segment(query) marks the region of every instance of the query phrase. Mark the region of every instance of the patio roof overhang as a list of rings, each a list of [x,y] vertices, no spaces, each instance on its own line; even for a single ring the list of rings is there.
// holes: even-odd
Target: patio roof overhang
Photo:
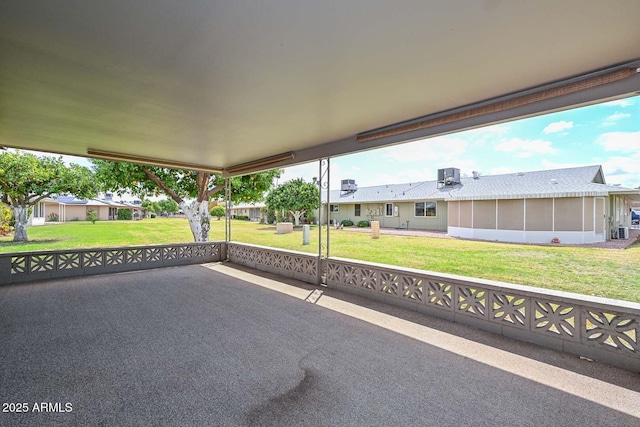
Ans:
[[[569,0],[558,2],[442,1],[371,2],[367,0],[331,3],[284,0],[276,2],[236,2],[202,1],[159,3],[153,0],[76,2],[66,0],[30,2],[6,0],[0,14],[0,145],[82,156],[109,157],[172,166],[180,166],[239,174],[354,152],[415,139],[640,93],[640,28],[634,18],[640,15],[640,1],[588,2]]]

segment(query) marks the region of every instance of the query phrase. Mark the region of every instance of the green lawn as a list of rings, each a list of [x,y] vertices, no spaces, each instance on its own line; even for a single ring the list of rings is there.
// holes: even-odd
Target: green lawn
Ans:
[[[540,246],[417,237],[385,236],[373,241],[367,233],[331,230],[331,255],[336,256],[481,278],[640,302],[640,244],[635,245],[625,250]],[[15,245],[8,236],[0,238],[0,252],[10,252],[68,248],[190,242],[192,238],[186,219],[155,219],[139,221],[97,222],[75,222],[28,228],[30,243]],[[312,229],[310,246],[302,246],[302,231],[276,236],[274,227],[241,221],[232,221],[232,240],[242,242],[314,253],[318,250],[318,228]],[[211,240],[224,240],[224,221],[212,220]]]

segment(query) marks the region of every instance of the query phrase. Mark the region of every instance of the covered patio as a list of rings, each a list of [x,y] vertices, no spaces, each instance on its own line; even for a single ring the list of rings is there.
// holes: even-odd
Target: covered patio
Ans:
[[[27,402],[30,414],[0,414],[12,424],[203,425],[635,425],[639,416],[640,305],[329,257],[330,235],[321,236],[317,256],[235,243],[229,228],[225,242],[8,254],[0,255],[0,396],[3,402]],[[499,1],[371,2],[224,2],[195,0],[190,2],[91,2],[7,0],[0,14],[0,146],[216,173],[231,177],[318,160],[318,184],[329,193],[329,160],[335,156],[640,94],[640,2],[503,2]],[[72,403],[72,412],[32,413],[35,402]],[[270,279],[243,271],[244,266],[267,271]],[[306,301],[316,287],[325,293],[314,303]],[[633,371],[626,371],[586,359],[604,360]]]
[[[0,287],[1,402],[27,402],[30,413],[2,413],[0,418],[5,425],[484,425],[635,425],[640,415],[640,385],[637,374],[513,340],[348,294],[225,263],[210,263],[105,275],[61,279]],[[42,402],[72,404],[69,412],[33,412],[33,406]]]

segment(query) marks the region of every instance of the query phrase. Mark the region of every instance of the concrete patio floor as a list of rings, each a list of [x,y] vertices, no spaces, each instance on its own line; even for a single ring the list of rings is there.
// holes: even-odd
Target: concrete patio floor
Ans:
[[[546,426],[634,426],[640,423],[640,374],[607,366],[328,289],[315,303],[306,301],[315,287],[226,263],[189,266],[23,284],[0,287],[0,403],[26,403],[27,413],[0,413],[0,425],[172,425],[292,425]],[[52,403],[44,407],[57,411],[72,408],[71,412],[33,412],[43,402]]]

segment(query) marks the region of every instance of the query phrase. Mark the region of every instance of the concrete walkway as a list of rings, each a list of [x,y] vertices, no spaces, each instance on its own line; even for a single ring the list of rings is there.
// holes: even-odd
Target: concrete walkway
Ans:
[[[447,426],[547,426],[636,426],[640,421],[640,375],[534,346],[327,289],[314,303],[308,301],[315,287],[227,264],[188,266],[0,287],[0,402],[27,403],[28,413],[0,413],[0,425],[100,425],[173,426],[204,425]],[[33,412],[42,406],[57,412]]]

